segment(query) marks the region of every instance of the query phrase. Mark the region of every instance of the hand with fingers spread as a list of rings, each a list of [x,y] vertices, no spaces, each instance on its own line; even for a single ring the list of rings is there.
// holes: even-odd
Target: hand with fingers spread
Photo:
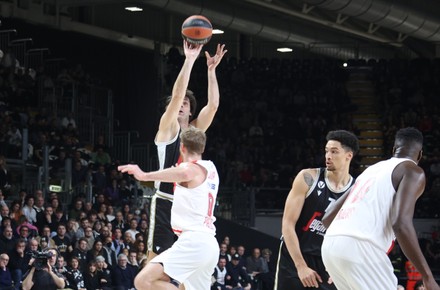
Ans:
[[[221,61],[224,55],[226,54],[227,50],[223,49],[225,48],[225,44],[219,45],[221,44],[217,44],[217,48],[216,53],[212,56],[206,51],[205,50],[205,55],[207,60],[207,64],[208,70],[214,70]]]

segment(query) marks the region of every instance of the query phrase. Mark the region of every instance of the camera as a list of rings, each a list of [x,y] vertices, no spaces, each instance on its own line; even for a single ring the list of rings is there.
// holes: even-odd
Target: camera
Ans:
[[[48,259],[52,257],[53,255],[54,254],[50,251],[34,251],[32,252],[31,253],[31,257],[35,259],[33,265],[34,266],[36,270],[41,270],[46,267],[47,267]]]

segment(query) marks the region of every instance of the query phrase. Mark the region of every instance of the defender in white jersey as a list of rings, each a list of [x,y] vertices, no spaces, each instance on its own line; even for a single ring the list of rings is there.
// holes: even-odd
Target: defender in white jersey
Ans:
[[[136,290],[177,289],[182,282],[187,290],[201,290],[210,288],[212,272],[217,263],[219,254],[218,242],[215,238],[216,229],[214,225],[215,219],[213,213],[219,185],[219,178],[215,165],[210,161],[201,160],[201,156],[204,150],[206,142],[206,135],[202,130],[191,127],[180,133],[180,151],[184,161],[176,167],[147,173],[140,170],[137,165],[125,165],[117,167],[121,172],[131,174],[140,181],[153,181],[176,182],[173,204],[171,210],[171,225],[173,230],[179,237],[172,247],[157,256],[141,270],[135,279]]]
[[[423,170],[417,164],[422,156],[423,136],[419,130],[412,128],[406,128],[398,131],[396,135],[392,158],[378,163],[367,168],[357,179],[353,187],[328,210],[323,219],[324,225],[328,227],[322,246],[322,255],[323,261],[338,290],[346,290],[397,289],[397,279],[393,272],[393,267],[387,255],[392,246],[395,236],[407,258],[413,263],[423,276],[423,281],[427,290],[440,289],[436,282],[419,246],[417,237],[412,221],[416,201],[423,192],[425,187],[425,176]]]

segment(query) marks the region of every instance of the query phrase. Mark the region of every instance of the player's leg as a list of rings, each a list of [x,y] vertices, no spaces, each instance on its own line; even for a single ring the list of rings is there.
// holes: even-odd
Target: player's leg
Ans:
[[[193,238],[193,245],[198,243],[198,250],[193,257],[188,257],[188,262],[189,262],[197,266],[191,275],[186,279],[184,283],[187,290],[210,289],[211,285],[211,278],[213,274],[216,265],[218,261],[219,254],[219,250],[218,243],[214,236],[209,234],[201,233],[194,233]]]
[[[170,283],[170,277],[164,273],[164,269],[161,263],[148,263],[137,275],[134,282],[136,289],[151,290],[176,290],[177,288],[175,284]]]

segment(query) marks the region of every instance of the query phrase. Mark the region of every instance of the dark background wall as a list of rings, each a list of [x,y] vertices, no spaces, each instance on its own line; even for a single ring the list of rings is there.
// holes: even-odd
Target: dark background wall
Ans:
[[[101,80],[103,86],[111,88],[114,95],[115,121],[115,130],[134,130],[139,132],[140,142],[152,142],[157,128],[159,115],[158,75],[153,52],[87,36],[82,34],[56,30],[41,26],[27,24],[21,21],[12,19],[2,20],[2,29],[17,29],[17,38],[33,38],[32,48],[49,48],[50,52],[46,58],[65,58],[67,61],[66,65],[73,67],[77,64],[82,64],[87,72],[91,74],[93,78]]]

